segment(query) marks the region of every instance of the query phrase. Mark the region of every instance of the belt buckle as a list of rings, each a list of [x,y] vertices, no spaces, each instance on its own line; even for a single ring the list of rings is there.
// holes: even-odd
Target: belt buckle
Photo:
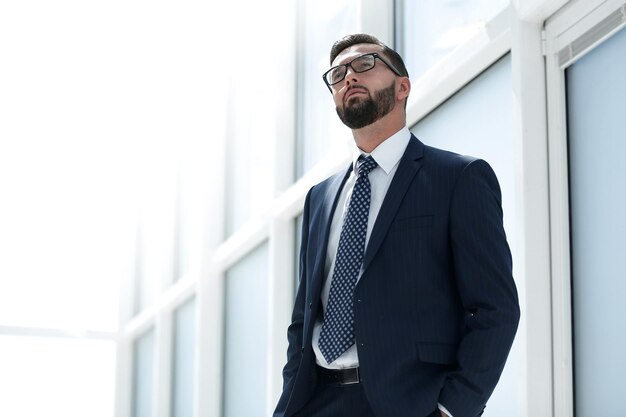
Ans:
[[[360,374],[359,367],[355,367],[357,368],[351,368],[353,369],[355,374],[356,374],[356,378],[353,380],[346,381],[342,381],[342,384],[347,385],[358,384],[360,381]]]

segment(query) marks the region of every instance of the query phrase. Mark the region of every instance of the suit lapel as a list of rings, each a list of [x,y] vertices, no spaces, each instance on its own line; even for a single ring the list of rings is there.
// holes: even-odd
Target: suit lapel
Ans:
[[[396,172],[385,197],[373,228],[372,232],[364,257],[362,270],[365,271],[374,257],[380,246],[393,220],[401,202],[406,192],[414,177],[421,167],[423,163],[422,159],[424,146],[413,134],[397,168]]]

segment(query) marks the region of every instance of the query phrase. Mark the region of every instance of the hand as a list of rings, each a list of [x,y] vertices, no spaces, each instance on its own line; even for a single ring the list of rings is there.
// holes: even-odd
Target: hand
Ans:
[[[439,409],[441,416],[442,417],[449,417],[446,413],[440,410]]]

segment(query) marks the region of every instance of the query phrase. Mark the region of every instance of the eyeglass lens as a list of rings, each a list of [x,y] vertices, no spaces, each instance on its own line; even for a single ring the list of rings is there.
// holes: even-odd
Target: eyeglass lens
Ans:
[[[339,66],[330,71],[327,75],[327,82],[331,85],[335,84],[339,82],[344,79],[347,72],[347,66],[352,67],[355,72],[359,73],[367,71],[371,69],[375,66],[375,55],[364,55],[354,59],[350,63]]]

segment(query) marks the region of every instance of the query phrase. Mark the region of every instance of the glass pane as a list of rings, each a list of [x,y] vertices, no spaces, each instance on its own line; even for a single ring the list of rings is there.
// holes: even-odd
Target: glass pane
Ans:
[[[301,16],[304,33],[299,54],[299,107],[299,116],[297,141],[297,176],[300,177],[330,152],[338,149],[344,153],[346,141],[351,141],[352,137],[349,130],[341,123],[336,114],[332,97],[322,79],[322,74],[330,68],[329,59],[330,50],[335,41],[348,34],[360,32],[360,0],[321,0],[319,1],[303,1]]]
[[[132,250],[132,214],[124,187],[115,173],[108,177],[113,161],[105,154],[100,158],[68,151],[62,144],[41,145],[16,140],[9,141],[17,154],[25,156],[20,160],[0,149],[0,251],[0,325],[104,331],[116,331],[118,326],[120,279],[128,276],[128,255]],[[3,137],[0,146],[5,147]]]
[[[135,341],[134,350],[133,390],[132,413],[132,417],[153,417],[153,405],[154,367],[155,369],[154,355],[155,345],[154,330],[150,330]]]
[[[175,230],[176,216],[176,173],[173,162],[166,159],[160,161],[153,166],[146,167],[146,177],[142,183],[142,190],[136,259],[137,265],[135,299],[135,315],[155,302],[159,294],[165,285],[174,281]]]
[[[509,0],[422,0],[418,1],[402,0],[398,14],[399,26],[404,33],[399,33],[399,51],[403,57],[411,78],[415,80],[421,76],[430,68],[458,46],[465,42],[483,25],[509,4]]]
[[[266,412],[266,390],[267,336],[268,244],[263,243],[228,271],[226,277],[225,297],[226,303],[225,311],[224,382],[224,417],[264,417]]]
[[[274,147],[269,132],[275,132],[276,115],[270,101],[259,103],[258,96],[269,94],[265,89],[269,87],[275,88],[272,82],[276,72],[270,65],[256,67],[258,82],[235,82],[231,87],[228,120],[226,178],[226,237],[231,235],[248,220],[268,209],[273,195],[273,183]],[[229,70],[235,80],[246,80],[250,75],[247,65],[234,65]],[[250,62],[265,62],[269,57],[260,56],[264,48],[251,48],[246,50],[247,55],[245,59]],[[258,132],[266,132],[265,136]]]
[[[295,268],[294,272],[295,280],[294,290],[297,291],[299,285],[300,277],[300,252],[302,235],[303,215],[301,214],[296,217],[295,222],[296,223],[295,228],[296,237],[295,238]]]
[[[512,128],[511,59],[509,54],[497,62],[412,128],[412,132],[425,144],[485,159],[493,168],[498,178],[502,192],[502,202],[504,214],[504,226],[510,248],[515,254],[515,200],[514,161],[512,137]],[[516,352],[518,347],[514,344],[500,381],[488,403],[483,417],[500,416],[517,416]]]
[[[194,406],[194,384],[195,326],[195,299],[192,299],[176,310],[174,317],[174,336],[172,388],[172,417],[192,417]]]
[[[149,275],[146,270],[144,256],[145,250],[142,243],[145,238],[142,233],[140,228],[138,228],[138,235],[136,238],[136,243],[134,265],[135,266],[133,280],[134,287],[133,312],[134,316],[138,314],[150,305],[157,298],[157,289],[152,280],[149,279]]]
[[[14,417],[53,416],[76,417],[114,417],[114,397],[116,345],[114,341],[69,339],[14,336],[0,335],[0,390],[2,399],[0,401],[0,415]]]
[[[275,117],[262,109],[256,100],[250,100],[247,91],[248,83],[239,83],[233,94],[238,105],[231,107],[231,119],[229,123],[231,132],[228,142],[227,183],[226,192],[227,196],[226,227],[227,236],[232,235],[236,230],[257,213],[261,213],[268,208],[271,201],[273,190],[273,147],[266,141],[260,141],[255,133],[257,129],[263,130],[263,126]]]
[[[624,121],[624,98],[626,94],[626,30],[622,30],[580,59],[567,70],[567,99],[569,143],[571,247],[574,338],[575,407],[577,416],[599,415],[614,416],[626,415],[626,404],[623,400],[626,390],[624,380],[626,372],[626,334],[624,321],[626,310],[624,300],[626,285],[623,262],[626,257],[624,238],[626,234],[626,189],[623,185],[626,169],[623,159],[626,152],[626,125]]]
[[[194,224],[190,222],[188,198],[188,192],[180,173],[179,173],[176,192],[175,215],[175,220],[174,241],[175,245],[173,261],[173,278],[174,282],[179,280],[185,274],[189,271],[190,257],[190,247],[189,236],[191,231],[189,226]],[[197,226],[195,229],[199,229]]]
[[[176,226],[174,239],[176,246],[174,261],[174,280],[178,280],[188,273],[195,267],[197,271],[201,262],[203,243],[203,226],[207,210],[207,201],[206,201],[209,173],[207,167],[206,158],[212,151],[203,148],[206,144],[192,143],[185,148],[189,155],[185,155],[185,159],[179,168],[179,175],[176,200]],[[223,235],[223,231],[215,231],[213,233]]]

